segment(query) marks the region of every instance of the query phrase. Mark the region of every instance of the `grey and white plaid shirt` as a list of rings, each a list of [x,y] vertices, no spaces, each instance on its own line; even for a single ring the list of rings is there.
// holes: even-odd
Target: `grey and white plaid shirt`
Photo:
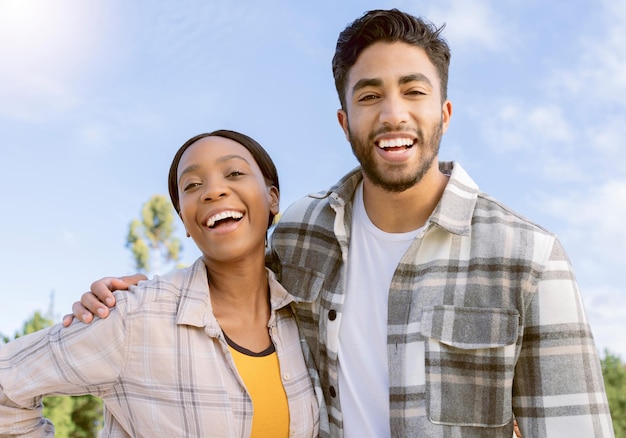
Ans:
[[[458,163],[440,163],[441,170],[450,175],[448,185],[423,234],[418,235],[398,265],[388,292],[388,343],[390,427],[392,436],[511,438],[515,416],[524,437],[613,437],[613,431],[598,356],[569,260],[556,236],[537,226],[481,192]],[[345,289],[353,194],[362,177],[358,167],[327,191],[305,197],[286,210],[272,234],[273,267],[283,285],[298,299],[298,320],[317,364],[330,418],[332,436],[342,436],[342,418],[338,380],[338,335]],[[418,367],[425,371],[425,385],[414,378]],[[423,349],[425,360],[417,364],[416,347]]]

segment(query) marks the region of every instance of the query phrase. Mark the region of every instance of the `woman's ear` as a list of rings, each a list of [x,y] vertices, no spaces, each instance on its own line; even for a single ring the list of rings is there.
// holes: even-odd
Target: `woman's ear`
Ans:
[[[181,218],[181,223],[182,221],[184,228],[185,226],[186,237],[188,238],[190,237],[190,233],[187,231],[184,220],[183,219],[182,214],[180,212],[178,213],[180,220]]]
[[[273,185],[269,186],[270,206],[270,211],[274,216],[278,214],[279,210],[279,206],[280,196],[279,190]]]

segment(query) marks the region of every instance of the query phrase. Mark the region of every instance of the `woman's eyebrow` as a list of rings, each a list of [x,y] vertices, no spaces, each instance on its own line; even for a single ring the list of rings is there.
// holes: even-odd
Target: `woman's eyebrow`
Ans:
[[[250,164],[248,160],[242,156],[235,154],[230,154],[218,158],[216,161],[217,165],[234,159],[243,160],[246,164]],[[181,177],[188,173],[194,172],[201,167],[199,164],[193,163],[195,164],[191,164],[181,171],[178,178],[180,180]]]
[[[197,164],[192,164],[188,166],[181,171],[178,177],[178,180],[187,173],[193,172],[193,171],[197,170],[200,166]]]
[[[217,161],[218,163],[222,163],[230,160],[235,159],[243,160],[246,164],[250,164],[247,159],[240,155],[234,154],[231,154],[220,157]]]

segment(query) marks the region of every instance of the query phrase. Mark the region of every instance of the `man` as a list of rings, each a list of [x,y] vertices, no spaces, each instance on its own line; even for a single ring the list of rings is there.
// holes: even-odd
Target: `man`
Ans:
[[[569,261],[557,237],[515,213],[480,191],[458,163],[438,163],[439,144],[452,116],[452,104],[446,99],[450,52],[438,29],[422,20],[394,9],[370,11],[347,27],[339,36],[332,69],[341,105],[337,118],[360,165],[328,190],[296,201],[283,215],[272,234],[272,265],[286,288],[300,300],[297,318],[315,359],[328,408],[333,436],[512,437],[515,418],[524,437],[605,437],[614,436],[598,356]],[[94,283],[92,290],[103,300],[110,297],[111,278]],[[86,308],[105,311],[90,293],[82,299]],[[86,312],[78,302],[73,308],[77,316]]]

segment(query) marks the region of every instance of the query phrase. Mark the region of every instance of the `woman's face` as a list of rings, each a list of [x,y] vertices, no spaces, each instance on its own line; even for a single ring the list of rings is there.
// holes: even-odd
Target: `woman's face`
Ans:
[[[251,256],[264,257],[265,242],[269,213],[278,214],[279,193],[276,188],[267,184],[259,167],[251,153],[242,145],[232,140],[215,136],[199,139],[185,151],[180,160],[177,173],[178,190],[180,201],[180,216],[188,233],[203,253],[206,263],[235,262]]]

